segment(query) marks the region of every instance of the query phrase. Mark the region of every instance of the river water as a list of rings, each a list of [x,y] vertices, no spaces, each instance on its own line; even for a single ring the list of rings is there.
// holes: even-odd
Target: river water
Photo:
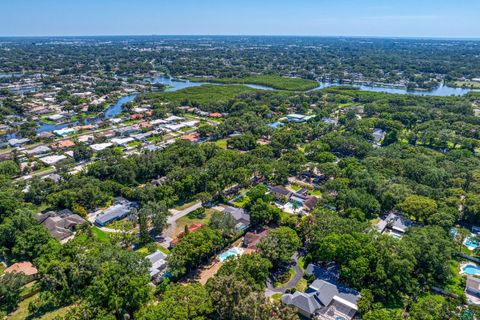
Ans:
[[[480,90],[450,87],[445,85],[440,86],[432,90],[410,90],[399,88],[382,87],[365,85],[358,86],[360,90],[396,94],[409,94],[425,96],[461,96],[473,91],[480,92]],[[122,112],[123,105],[134,100],[138,94],[133,94],[122,97],[114,104],[108,107],[104,113],[100,117],[86,119],[85,124],[93,124],[104,120],[113,118]],[[206,82],[197,82],[178,80],[168,77],[164,77],[147,78],[144,80],[153,83],[161,83],[166,85],[169,87],[164,91],[171,92],[181,90],[186,88],[200,86],[208,83]],[[74,122],[59,124],[50,124],[39,122],[39,127],[36,132],[53,131],[74,125],[78,125],[78,122]],[[319,86],[311,91],[339,85],[338,83],[324,82],[319,82]],[[265,86],[250,84],[245,84],[246,86],[260,90],[273,90],[275,89]]]

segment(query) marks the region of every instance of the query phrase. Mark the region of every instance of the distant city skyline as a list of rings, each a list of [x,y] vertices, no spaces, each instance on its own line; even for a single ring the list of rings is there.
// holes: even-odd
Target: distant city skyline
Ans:
[[[0,24],[0,36],[72,36],[105,35],[275,35],[334,36],[387,37],[452,38],[480,38],[480,28],[478,24],[480,16],[480,1],[472,0],[409,0],[397,1],[373,0],[339,0],[335,1],[317,0],[268,0],[260,1],[246,0],[242,1],[198,0],[169,1],[141,0],[132,1],[124,0],[42,0],[16,0],[3,3]]]

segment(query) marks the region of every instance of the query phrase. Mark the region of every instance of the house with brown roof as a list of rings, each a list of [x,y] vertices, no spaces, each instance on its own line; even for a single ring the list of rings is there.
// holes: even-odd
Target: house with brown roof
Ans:
[[[182,140],[188,141],[194,143],[198,142],[200,139],[200,135],[197,133],[191,133],[182,136]]]
[[[51,148],[57,150],[61,150],[70,148],[75,146],[75,143],[71,140],[67,140],[69,139],[61,141],[60,141],[51,145]]]
[[[20,262],[13,264],[4,270],[5,273],[22,273],[27,276],[35,276],[39,273],[38,272],[37,268],[30,262]]]
[[[224,116],[222,114],[217,112],[212,112],[214,113],[211,113],[207,116],[214,118],[220,118]]]
[[[244,237],[243,242],[243,246],[249,249],[257,250],[257,244],[265,237],[270,233],[271,229],[267,228],[264,229],[258,230],[257,230],[253,232],[247,232]]]

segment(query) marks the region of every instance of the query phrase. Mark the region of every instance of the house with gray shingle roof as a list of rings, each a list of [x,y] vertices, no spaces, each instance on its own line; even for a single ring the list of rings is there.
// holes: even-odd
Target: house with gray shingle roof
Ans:
[[[304,293],[298,291],[293,294],[284,294],[281,299],[282,303],[296,308],[300,314],[308,318],[313,318],[322,320],[351,319],[354,317],[358,309],[357,302],[361,295],[356,291],[341,285],[332,280],[332,282],[321,279],[316,279],[307,289]]]

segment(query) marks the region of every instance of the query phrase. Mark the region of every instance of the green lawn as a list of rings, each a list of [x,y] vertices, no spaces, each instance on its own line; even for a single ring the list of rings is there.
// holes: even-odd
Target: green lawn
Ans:
[[[188,215],[181,218],[176,221],[177,229],[176,227],[175,236],[176,236],[185,230],[185,226],[189,226],[193,224],[200,224],[207,225],[210,221],[210,219],[212,215],[217,210],[209,208],[211,209],[206,209],[204,218],[190,218]]]
[[[115,221],[108,225],[107,228],[119,230],[131,231],[135,231],[137,229],[130,220],[126,219],[122,219],[122,220]]]
[[[243,196],[232,203],[237,207],[242,208],[246,206],[250,201],[250,198],[247,196]]]
[[[297,283],[297,285],[295,287],[296,290],[302,292],[303,292],[307,289],[308,285],[307,280],[303,278]]]
[[[452,85],[456,87],[468,88],[475,89],[480,89],[480,82],[464,81],[457,81],[452,83]]]
[[[214,144],[220,148],[225,149],[227,149],[227,145],[228,139],[221,139],[214,142]]]
[[[92,232],[98,240],[105,241],[107,241],[109,238],[108,234],[103,231],[97,227],[95,226],[91,228]]]
[[[33,317],[29,315],[28,307],[29,303],[33,301],[38,298],[39,294],[37,294],[20,302],[17,310],[7,316],[7,320],[22,320],[29,319],[48,320],[52,320],[56,318],[63,318],[72,307],[73,306],[67,306],[47,313],[38,317]]]
[[[214,83],[231,84],[252,84],[270,87],[276,89],[280,90],[297,91],[306,91],[318,87],[318,83],[313,80],[309,80],[298,78],[283,77],[274,75],[254,75],[241,78],[192,78],[189,80],[196,81],[205,81]]]
[[[272,299],[276,300],[280,300],[283,294],[281,293],[277,293],[273,295],[272,298]]]

